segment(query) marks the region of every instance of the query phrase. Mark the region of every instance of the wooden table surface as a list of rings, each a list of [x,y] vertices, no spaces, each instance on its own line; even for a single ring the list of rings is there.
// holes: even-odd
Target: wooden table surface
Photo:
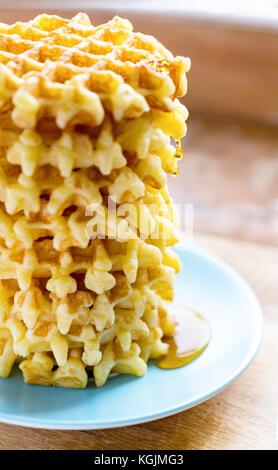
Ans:
[[[85,449],[89,450],[98,449],[164,449],[278,449],[278,442],[276,435],[278,400],[278,320],[278,248],[259,244],[208,235],[196,235],[195,244],[216,254],[236,268],[250,283],[262,304],[265,316],[265,329],[263,342],[260,351],[252,364],[238,379],[222,392],[208,401],[192,409],[170,417],[150,423],[123,428],[99,431],[53,431],[24,428],[0,424],[0,449]]]

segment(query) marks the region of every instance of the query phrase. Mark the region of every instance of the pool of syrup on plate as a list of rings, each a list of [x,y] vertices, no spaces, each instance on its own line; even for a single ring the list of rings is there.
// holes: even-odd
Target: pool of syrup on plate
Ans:
[[[196,359],[206,348],[210,340],[210,329],[205,319],[200,315],[184,307],[172,306],[172,312],[175,328],[175,332],[173,336],[164,338],[164,341],[168,343],[169,347],[167,354],[157,359],[156,363],[158,367],[165,369],[172,369],[182,367]]]

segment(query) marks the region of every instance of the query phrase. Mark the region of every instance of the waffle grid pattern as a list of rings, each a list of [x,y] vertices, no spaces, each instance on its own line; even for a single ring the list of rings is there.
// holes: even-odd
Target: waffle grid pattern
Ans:
[[[93,375],[96,385],[103,386],[111,372],[144,375],[148,358],[156,358],[168,351],[163,336],[173,334],[173,323],[168,311],[173,295],[175,273],[179,271],[179,259],[170,249],[178,240],[173,206],[167,190],[166,173],[178,173],[176,153],[171,139],[181,139],[186,131],[187,110],[177,99],[186,92],[186,74],[190,64],[188,59],[174,56],[152,37],[133,32],[131,24],[126,20],[116,17],[105,25],[93,27],[87,15],[80,13],[71,20],[42,14],[28,23],[0,24],[0,375],[7,378],[15,362],[19,362],[26,383],[81,388],[87,386],[88,376]],[[124,205],[133,208],[128,218],[121,210]],[[111,199],[115,205],[115,213],[108,208]],[[97,221],[97,237],[91,237]]]

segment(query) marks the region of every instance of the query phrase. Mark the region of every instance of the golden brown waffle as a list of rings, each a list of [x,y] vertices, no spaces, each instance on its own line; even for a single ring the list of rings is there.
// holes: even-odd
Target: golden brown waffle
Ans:
[[[123,117],[136,118],[152,108],[164,111],[173,111],[175,97],[183,96],[186,91],[185,73],[190,68],[189,60],[181,57],[174,57],[152,37],[133,32],[131,23],[117,17],[103,26],[93,27],[86,14],[79,14],[71,20],[65,20],[56,16],[40,15],[28,23],[17,23],[11,26],[0,25],[0,52],[2,84],[1,101],[3,109],[9,108],[11,99],[13,104],[13,119],[20,128],[33,128],[41,116],[55,116],[58,127],[64,128],[70,123],[84,123],[97,126],[101,124],[107,112],[111,112],[116,121],[120,121]]]
[[[186,74],[190,65],[189,59],[174,56],[152,37],[133,32],[131,24],[126,20],[116,17],[104,25],[93,27],[86,14],[79,14],[71,20],[43,14],[27,23],[17,23],[11,26],[0,24],[0,376],[8,376],[14,363],[18,360],[26,382],[67,387],[86,387],[89,372],[93,374],[97,386],[103,385],[111,372],[141,375],[145,373],[147,360],[165,354],[168,347],[162,336],[173,334],[173,325],[167,307],[173,298],[174,278],[180,267],[178,258],[169,248],[178,241],[173,205],[168,193],[166,173],[177,174],[177,155],[173,139],[180,140],[186,132],[187,109],[177,101],[186,91]]]

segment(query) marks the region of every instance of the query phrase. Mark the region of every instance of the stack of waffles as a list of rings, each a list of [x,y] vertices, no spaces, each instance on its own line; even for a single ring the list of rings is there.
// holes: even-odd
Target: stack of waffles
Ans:
[[[96,386],[103,385],[111,373],[129,373],[141,376],[146,372],[148,360],[166,354],[168,346],[162,338],[173,333],[173,323],[168,310],[172,300],[175,273],[179,271],[179,260],[170,247],[177,242],[174,211],[166,184],[166,173],[177,174],[177,155],[174,139],[178,141],[185,135],[187,110],[177,99],[186,93],[186,73],[190,67],[189,59],[174,56],[152,37],[133,32],[129,21],[116,17],[106,24],[94,28],[86,14],[79,14],[70,21],[56,16],[41,15],[29,22],[0,26],[0,376],[7,377],[17,361],[27,383],[80,388],[87,386],[88,376],[93,375]]]

